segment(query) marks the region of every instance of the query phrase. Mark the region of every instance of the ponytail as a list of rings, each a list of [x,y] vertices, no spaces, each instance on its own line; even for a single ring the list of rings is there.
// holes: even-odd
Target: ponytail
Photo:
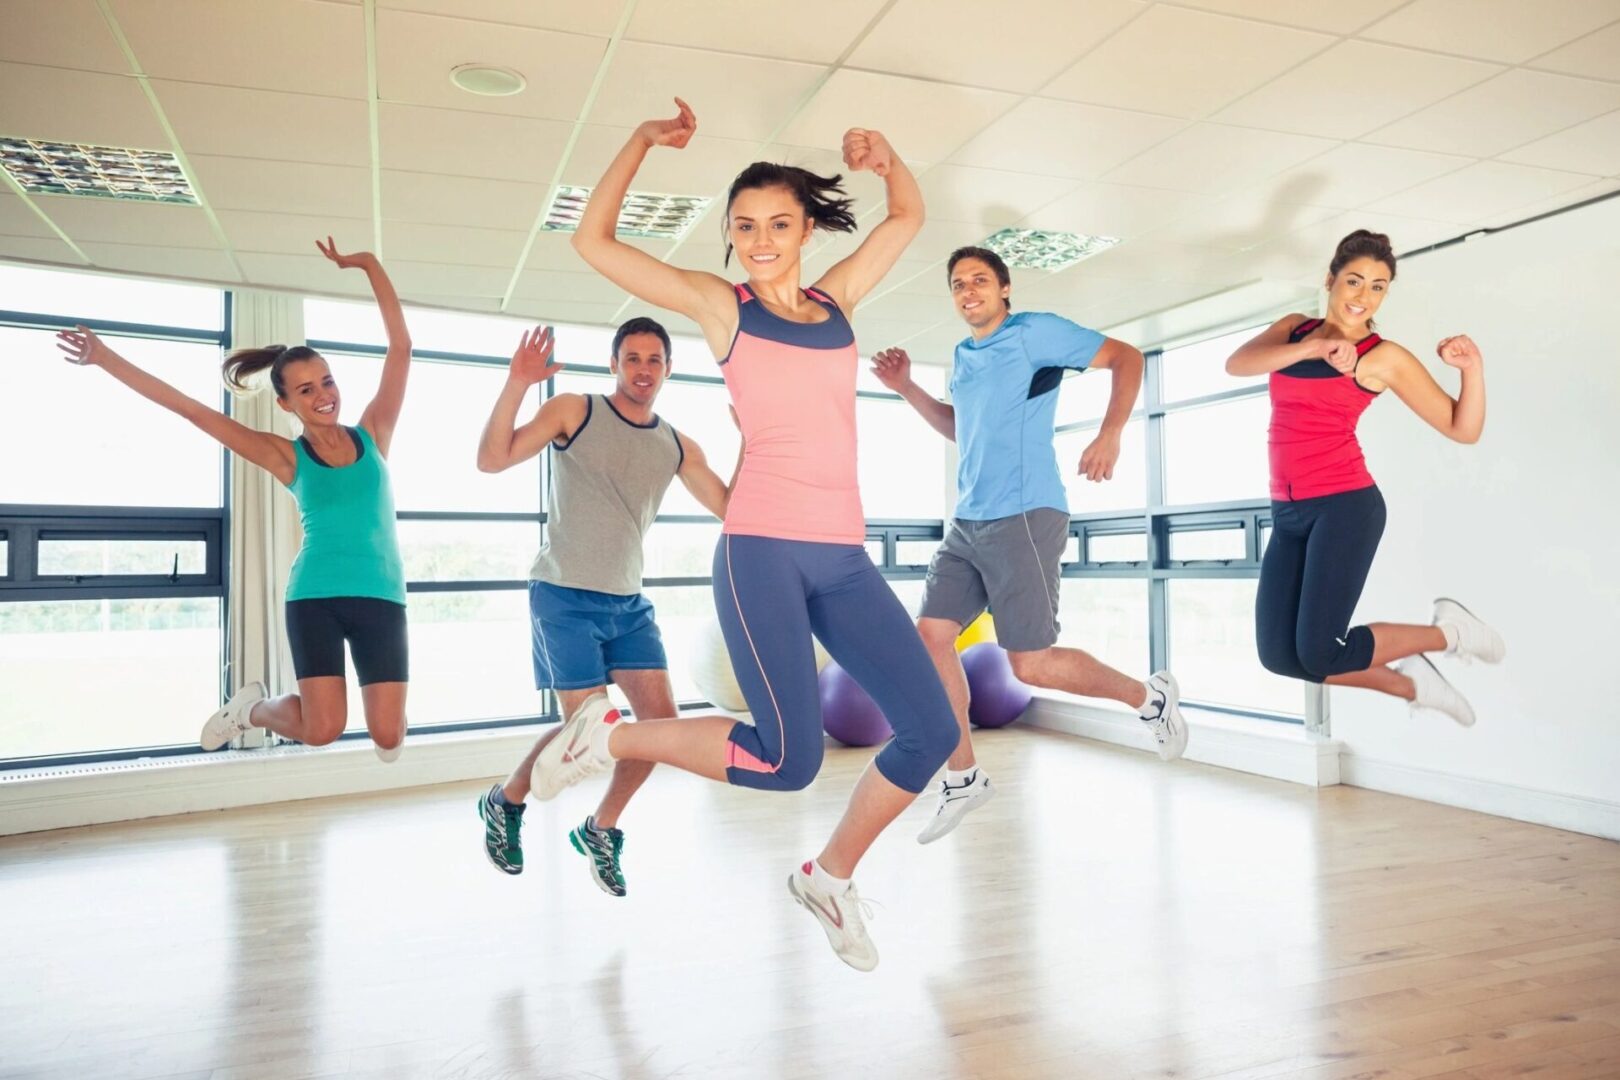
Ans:
[[[286,394],[283,372],[287,363],[316,357],[319,353],[305,346],[293,346],[271,345],[257,348],[243,348],[232,351],[222,364],[222,375],[226,385],[233,393],[244,394],[252,392],[257,388],[249,384],[248,380],[268,368],[270,383],[278,398],[285,398]]]
[[[792,194],[812,223],[813,227],[832,232],[855,232],[857,224],[853,211],[854,199],[845,196],[841,175],[823,177],[800,167],[769,162],[755,162],[739,173],[730,186],[726,202],[727,214],[722,226],[726,250],[725,265],[729,265],[732,246],[729,240],[729,214],[731,206],[738,194],[745,190],[782,187]]]

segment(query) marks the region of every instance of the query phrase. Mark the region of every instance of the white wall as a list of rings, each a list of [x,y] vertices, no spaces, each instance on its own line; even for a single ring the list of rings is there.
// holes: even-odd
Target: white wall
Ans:
[[[1403,262],[1379,322],[1381,330],[1426,361],[1448,391],[1457,388],[1457,375],[1433,357],[1434,344],[1445,334],[1469,333],[1486,357],[1488,412],[1484,436],[1475,447],[1453,444],[1422,423],[1391,394],[1375,403],[1361,421],[1362,443],[1389,506],[1389,522],[1357,619],[1427,622],[1433,596],[1454,596],[1504,632],[1510,653],[1501,667],[1464,667],[1443,658],[1437,664],[1474,704],[1479,724],[1467,731],[1432,713],[1409,719],[1405,705],[1361,690],[1332,690],[1332,732],[1346,744],[1346,781],[1620,838],[1620,578],[1620,356],[1615,317],[1620,308],[1620,205],[1620,199]]]

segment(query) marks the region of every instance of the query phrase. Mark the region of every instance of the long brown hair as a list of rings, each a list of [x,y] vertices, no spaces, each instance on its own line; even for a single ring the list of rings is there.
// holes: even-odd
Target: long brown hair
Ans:
[[[248,393],[254,389],[247,380],[268,368],[270,383],[278,398],[286,398],[286,391],[283,372],[288,363],[314,358],[319,355],[315,350],[303,345],[294,346],[270,345],[256,348],[243,348],[232,351],[223,362],[222,373],[226,386],[236,393]]]

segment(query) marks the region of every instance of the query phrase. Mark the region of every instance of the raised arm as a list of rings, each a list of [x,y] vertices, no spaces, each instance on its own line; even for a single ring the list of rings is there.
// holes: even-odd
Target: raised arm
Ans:
[[[361,415],[360,424],[370,433],[380,452],[386,457],[403,403],[411,356],[412,344],[398,296],[379,260],[370,251],[344,254],[337,251],[332,237],[328,236],[324,244],[317,239],[316,245],[323,255],[341,269],[360,268],[366,273],[384,323],[387,345],[382,376],[376,394]]]
[[[1094,482],[1110,479],[1119,456],[1123,429],[1133,411],[1142,383],[1144,367],[1144,355],[1133,346],[1117,339],[1106,338],[1091,361],[1089,368],[1110,370],[1112,377],[1110,399],[1097,436],[1083,452],[1078,471]]]
[[[1444,339],[1437,345],[1437,352],[1443,362],[1461,372],[1461,387],[1457,398],[1452,398],[1436,381],[1425,366],[1405,349],[1386,340],[1369,353],[1361,365],[1361,373],[1384,383],[1423,420],[1446,437],[1463,444],[1475,444],[1481,436],[1485,418],[1485,386],[1482,354],[1469,337],[1463,335]]]
[[[141,369],[114,351],[86,327],[58,333],[58,347],[70,362],[78,365],[99,367],[142,396],[186,419],[230,450],[270,473],[285,485],[291,484],[296,472],[296,454],[290,440],[251,428],[184,394],[169,384]]]
[[[514,427],[517,414],[530,388],[562,371],[562,365],[552,362],[554,343],[551,327],[537,327],[525,333],[513,355],[507,378],[481,436],[477,456],[477,467],[481,472],[498,473],[536,456],[551,442],[576,433],[586,416],[586,400],[578,394],[559,394],[543,404],[534,418],[518,428]]]
[[[932,428],[954,443],[956,438],[954,405],[938,399],[917,384],[911,377],[911,361],[905,350],[896,347],[880,351],[872,357],[872,371],[884,386],[897,393],[915,409]]]
[[[732,286],[718,275],[674,267],[617,238],[616,229],[621,207],[632,180],[650,148],[657,146],[684,148],[696,132],[696,119],[689,106],[678,98],[679,115],[669,120],[647,121],[639,126],[596,184],[571,242],[573,247],[592,268],[640,300],[689,317],[699,324],[716,355],[723,355],[736,328],[736,302]]]
[[[845,164],[854,171],[870,170],[886,182],[887,214],[853,253],[833,266],[816,282],[816,287],[833,298],[847,315],[880,283],[921,229],[925,216],[923,197],[915,177],[879,132],[854,127],[844,136],[843,151]]]
[[[1228,358],[1225,366],[1227,373],[1238,376],[1257,376],[1280,370],[1302,360],[1322,358],[1340,367],[1344,364],[1353,364],[1356,357],[1354,344],[1344,340],[1308,339],[1292,344],[1287,340],[1293,332],[1307,317],[1300,314],[1290,314],[1280,319],[1241,347]]]
[[[682,463],[677,474],[686,488],[701,504],[718,518],[724,520],[731,492],[734,488],[742,457],[741,448],[730,482],[722,481],[707,462],[706,456],[699,445],[691,439],[677,432],[676,436],[680,443],[682,451]]]

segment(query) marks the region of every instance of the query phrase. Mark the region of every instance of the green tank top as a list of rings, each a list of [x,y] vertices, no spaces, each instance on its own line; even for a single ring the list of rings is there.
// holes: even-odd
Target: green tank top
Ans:
[[[387,466],[371,437],[362,427],[346,428],[355,443],[358,457],[350,466],[334,467],[319,460],[302,437],[295,441],[297,467],[290,489],[299,507],[305,537],[291,569],[286,599],[290,601],[336,597],[375,598],[406,604],[404,568],[396,534],[394,501]]]

